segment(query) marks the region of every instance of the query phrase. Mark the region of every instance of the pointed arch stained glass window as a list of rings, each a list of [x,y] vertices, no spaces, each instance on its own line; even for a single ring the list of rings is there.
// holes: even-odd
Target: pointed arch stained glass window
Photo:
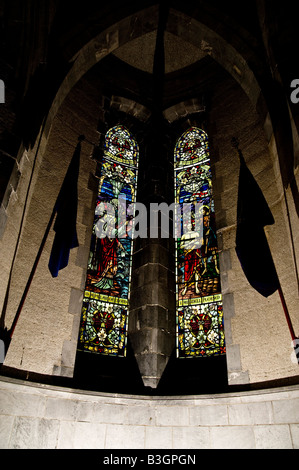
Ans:
[[[203,130],[193,127],[184,133],[177,142],[174,153],[175,181],[175,193],[177,212],[176,217],[180,224],[180,236],[176,241],[176,289],[177,349],[177,357],[204,357],[225,354],[222,299],[220,283],[218,251],[215,224],[214,203],[213,199],[208,137]]]
[[[79,349],[91,352],[116,356],[126,356],[126,348],[132,259],[133,239],[133,219],[127,218],[127,205],[136,203],[136,194],[138,170],[139,148],[137,143],[129,131],[122,126],[115,126],[108,131],[105,138],[104,153],[99,181],[98,193],[92,235],[83,304],[79,340]]]

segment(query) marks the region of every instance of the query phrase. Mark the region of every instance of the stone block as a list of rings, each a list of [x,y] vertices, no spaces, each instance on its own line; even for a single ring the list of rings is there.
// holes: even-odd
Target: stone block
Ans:
[[[132,274],[131,291],[131,295],[136,291],[134,290],[138,290],[140,286],[144,285],[145,281],[144,277],[145,273],[144,265],[140,267],[135,269],[134,268]]]
[[[234,371],[238,371],[238,372],[242,370],[240,354],[240,349],[239,345],[234,345],[230,344],[228,348],[227,355],[227,363],[228,369],[230,372]]]
[[[77,421],[80,422],[94,422],[95,420],[95,416],[94,412],[95,404],[93,401],[89,401],[83,402],[85,401],[80,401],[79,403],[78,401],[78,406],[76,411]]]
[[[274,422],[278,424],[283,423],[292,423],[296,424],[299,423],[299,398],[296,399],[273,401]]]
[[[74,429],[74,434],[72,444],[72,449],[103,449],[105,445],[106,429],[106,424],[91,423],[85,422],[76,422]]]
[[[229,385],[233,385],[246,384],[250,383],[250,381],[248,371],[243,372],[241,371],[230,371],[228,367],[228,381]],[[230,345],[227,349],[229,355],[229,350],[231,346]]]
[[[129,329],[129,333],[138,330],[145,328],[150,328],[154,327],[165,329],[169,329],[170,325],[169,322],[171,319],[169,310],[159,305],[146,305],[130,312]]]
[[[96,193],[98,189],[98,181],[94,174],[93,173],[89,173],[89,176],[87,188],[94,193]],[[86,224],[87,226],[87,223]]]
[[[145,386],[156,388],[164,371],[170,355],[166,356],[160,352],[154,352],[154,353],[147,351],[146,353],[136,354],[136,360]]]
[[[222,295],[224,295],[230,290],[229,279],[228,273],[222,270],[220,272],[221,289]]]
[[[140,257],[139,264],[136,264],[136,266],[140,266],[149,263],[159,263],[164,266],[168,266],[169,262],[169,259],[170,255],[168,250],[164,247],[157,243],[150,243],[138,252]]]
[[[15,449],[26,449],[32,445],[33,426],[36,421],[36,418],[32,418],[16,417],[10,440],[10,448]]]
[[[166,406],[160,406],[155,409],[156,421],[157,426],[189,426],[189,409],[184,407]]]
[[[10,436],[13,428],[14,421],[14,417],[12,416],[1,416],[0,423],[0,449],[8,449],[9,447]]]
[[[263,402],[258,403],[238,404],[231,405],[233,404],[228,405],[229,423],[231,425],[243,425],[266,424],[271,424],[273,421],[273,416],[271,403]]]
[[[276,425],[268,426],[255,426],[254,431],[257,449],[292,449],[293,447],[289,426],[287,425]]]
[[[209,427],[192,427],[173,427],[173,449],[210,449],[210,431]]]
[[[145,427],[143,426],[112,425],[112,424],[107,425],[105,444],[105,449],[143,449],[145,444]]]
[[[28,417],[37,416],[43,416],[46,401],[44,397],[32,394],[26,393],[19,393],[12,391],[5,391],[1,390],[0,413],[2,415],[8,415]]]
[[[88,260],[88,258],[90,250],[89,245],[87,246],[79,246],[77,251],[76,266],[83,267],[81,268],[86,268]]]
[[[226,319],[231,318],[235,316],[234,295],[232,293],[228,293],[223,295],[223,309],[225,313],[225,317]]]
[[[83,294],[82,290],[74,288],[72,288],[71,291],[69,305],[68,312],[75,315],[79,315],[81,314],[83,298]]]
[[[163,427],[146,427],[145,432],[145,449],[171,449],[173,444],[172,439],[172,427],[161,426]]]
[[[55,449],[58,437],[59,429],[59,420],[51,420],[35,418],[16,417],[15,420],[10,441],[10,448],[15,449]]]
[[[223,209],[219,209],[215,201],[215,205],[217,208],[217,213],[216,222],[217,230],[224,228],[228,226],[227,214],[227,210]]]
[[[73,449],[74,447],[75,435],[76,423],[71,421],[61,421],[60,424],[59,434],[58,436],[56,449]]]
[[[131,341],[135,356],[136,355],[142,355],[156,353],[160,351],[158,348],[157,336],[158,330],[154,326],[151,328],[144,328],[135,333],[131,332],[130,337]],[[152,363],[152,361],[149,362]]]
[[[121,405],[115,405],[103,403],[95,403],[93,413],[93,421],[96,422],[106,423],[121,424],[127,422],[128,411],[128,407]]]
[[[1,241],[5,230],[7,219],[7,215],[6,211],[2,205],[1,204],[0,211],[0,239]]]
[[[295,449],[299,449],[299,424],[291,424],[290,427],[291,436],[293,445],[294,450]]]
[[[255,449],[255,439],[254,434],[253,427],[249,426],[220,426],[216,427],[210,427],[211,447],[213,449]]]
[[[221,271],[225,272],[231,269],[232,268],[231,261],[231,254],[230,250],[225,250],[221,252],[220,251],[219,258]]]
[[[71,341],[75,342],[77,347],[78,335],[81,319],[81,309],[80,311],[80,315],[78,314],[73,317],[73,321],[71,335]]]
[[[132,290],[131,295],[131,308],[136,309],[142,306],[151,305],[159,305],[165,308],[175,308],[175,292],[170,288],[173,286],[169,286],[168,278],[168,272],[164,273],[166,277],[165,283],[159,276],[159,271],[157,269],[155,279],[151,283],[149,282],[143,285],[140,285],[138,289]],[[144,277],[150,277],[150,272],[147,274],[145,270]]]
[[[135,406],[131,406],[128,412],[127,420],[127,424],[133,425],[144,426],[148,426],[155,425],[156,421],[154,408],[148,404],[144,405],[145,406],[139,405]]]
[[[52,419],[58,419],[63,420],[76,421],[77,417],[78,402],[75,400],[55,398],[49,397],[47,400],[45,412],[45,418]]]
[[[53,376],[57,376],[64,377],[73,378],[73,375],[74,371],[73,367],[61,366],[55,365],[53,368],[52,374]]]
[[[62,367],[64,367],[73,368],[75,364],[76,352],[77,346],[77,342],[78,341],[75,340],[71,341],[64,341],[61,357],[61,363]]]
[[[190,407],[190,424],[194,426],[223,426],[228,424],[228,411],[226,405],[218,405],[212,406],[207,406]]]

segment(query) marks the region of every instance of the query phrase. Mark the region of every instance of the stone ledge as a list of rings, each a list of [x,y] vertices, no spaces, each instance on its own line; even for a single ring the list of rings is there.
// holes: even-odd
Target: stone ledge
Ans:
[[[36,390],[36,394],[49,394],[49,396],[57,395],[66,398],[73,398],[75,395],[78,399],[84,396],[84,400],[93,400],[99,397],[105,398],[109,401],[110,400],[124,403],[133,401],[137,404],[143,401],[159,401],[162,405],[170,402],[173,404],[179,404],[183,401],[187,401],[191,404],[206,404],[210,401],[212,404],[217,403],[221,403],[224,399],[228,404],[237,399],[237,402],[259,401],[271,401],[292,398],[299,398],[299,384],[289,385],[242,391],[234,391],[226,393],[211,394],[172,396],[129,395],[117,393],[102,392],[65,387],[57,385],[50,385],[46,383],[24,380],[0,374],[0,391],[7,389],[7,390],[17,388],[19,392],[29,393],[32,388]],[[267,398],[262,399],[264,395],[271,395]]]
[[[182,448],[208,448],[299,448],[299,385],[268,390],[182,397],[132,396],[78,390],[29,382],[5,377],[0,377],[0,411],[1,417],[0,448],[71,448],[75,449],[86,448],[110,449],[141,448],[146,449],[165,448],[169,449]]]

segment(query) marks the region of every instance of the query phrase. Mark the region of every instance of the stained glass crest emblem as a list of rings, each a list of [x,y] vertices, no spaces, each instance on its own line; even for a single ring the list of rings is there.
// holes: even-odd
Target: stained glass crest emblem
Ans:
[[[127,204],[134,204],[136,200],[136,194],[138,170],[139,148],[137,142],[128,130],[122,126],[117,126],[110,129],[106,134],[103,159],[101,167],[90,249],[83,303],[78,348],[85,351],[115,356],[126,356],[126,350],[132,262],[133,236],[133,216],[127,217]]]
[[[193,127],[184,133],[177,142],[174,153],[175,167],[175,198],[177,205],[176,219],[181,223],[181,234],[176,241],[176,319],[177,357],[206,357],[225,353],[225,345],[223,321],[223,311],[219,267],[219,258],[216,233],[214,202],[213,197],[208,138],[207,134],[203,130]]]
[[[181,136],[176,145],[175,150],[175,168],[184,167],[196,164],[204,160],[209,154],[209,147],[208,138],[206,133],[200,129],[193,127],[187,131]]]

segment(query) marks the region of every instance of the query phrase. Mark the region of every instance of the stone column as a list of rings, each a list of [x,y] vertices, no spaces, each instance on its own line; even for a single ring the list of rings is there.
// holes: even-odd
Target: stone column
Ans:
[[[130,305],[129,336],[140,371],[145,386],[156,388],[175,345],[175,258],[174,241],[172,231],[172,213],[169,222],[169,236],[161,230],[161,216],[158,223],[158,238],[150,237],[151,220],[150,215],[151,203],[161,204],[166,203],[167,207],[174,202],[173,169],[171,149],[167,141],[167,130],[165,121],[156,121],[149,126],[149,130],[144,141],[144,151],[141,151],[139,169],[139,183],[137,195],[137,200],[147,208],[147,238],[139,238],[135,240],[133,260],[133,268]]]

